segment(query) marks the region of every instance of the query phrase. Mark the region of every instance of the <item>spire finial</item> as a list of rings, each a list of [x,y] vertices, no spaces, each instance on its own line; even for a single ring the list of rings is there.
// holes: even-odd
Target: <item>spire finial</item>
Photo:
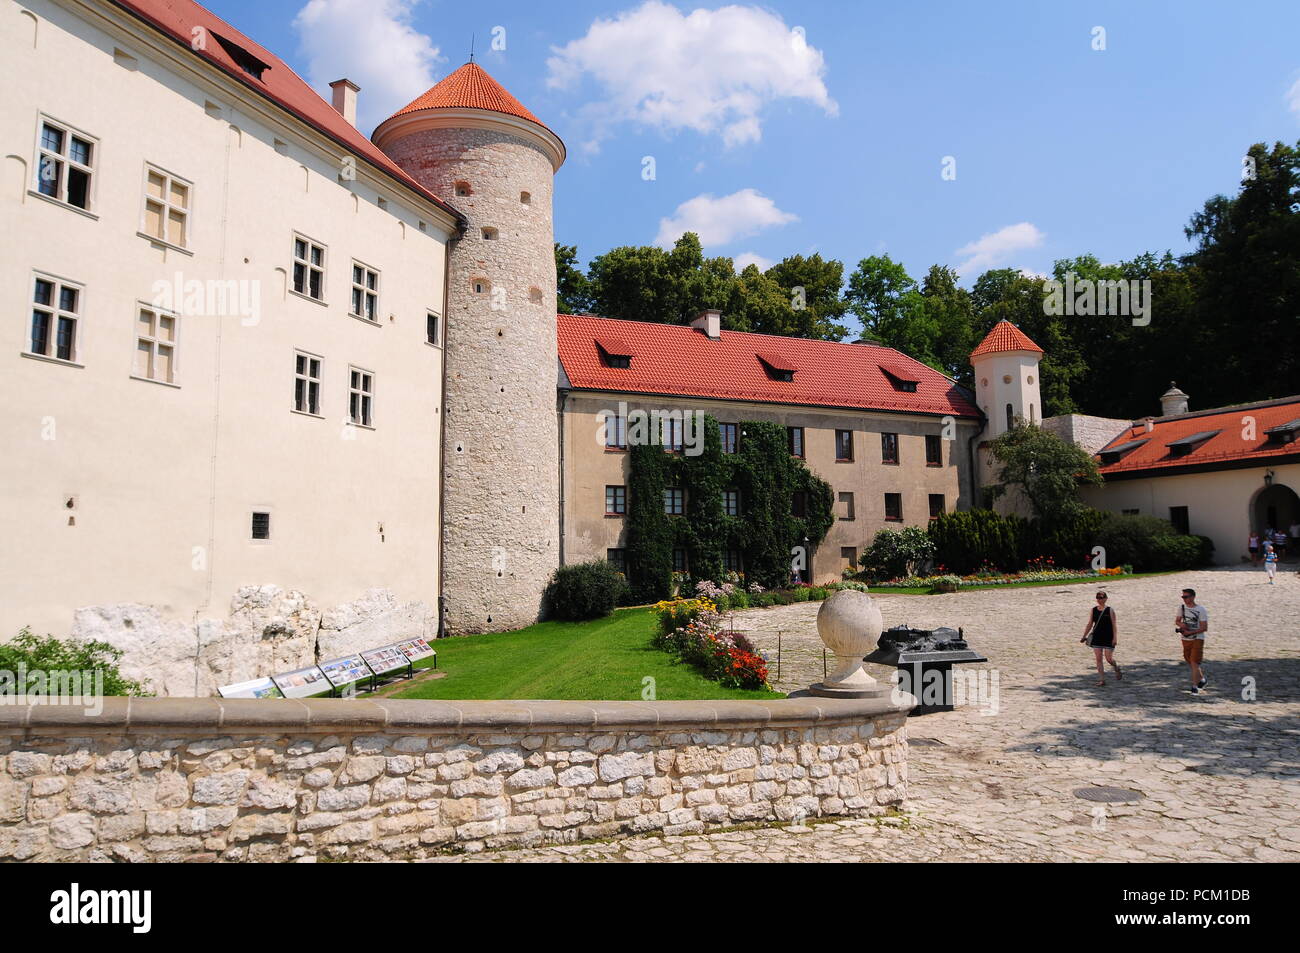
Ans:
[[[473,33],[471,36],[471,47],[469,57],[469,62],[472,63],[474,62],[474,46],[475,36]]]

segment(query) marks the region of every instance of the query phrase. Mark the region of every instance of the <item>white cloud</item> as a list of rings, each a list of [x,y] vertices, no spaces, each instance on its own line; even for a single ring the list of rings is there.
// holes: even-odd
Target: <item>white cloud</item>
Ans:
[[[753,252],[746,252],[733,256],[733,264],[736,272],[738,273],[744,270],[749,264],[755,264],[759,270],[764,272],[775,264],[774,260],[765,257]]]
[[[822,52],[806,43],[802,29],[787,27],[781,17],[767,9],[730,5],[715,10],[695,9],[687,15],[661,0],[646,0],[640,7],[592,23],[586,35],[554,50],[548,61],[548,86],[570,90],[587,74],[602,88],[602,98],[582,108],[579,116],[594,127],[596,139],[607,137],[611,123],[630,120],[669,134],[684,129],[720,136],[728,147],[758,140],[761,136],[761,113],[766,105],[780,99],[802,99],[821,107],[829,116],[838,113],[822,79],[826,68]]]
[[[1300,117],[1300,78],[1291,87],[1286,96],[1287,102],[1289,109]]]
[[[668,248],[687,231],[697,232],[704,247],[728,244],[733,240],[753,235],[765,229],[797,221],[797,216],[780,210],[771,199],[751,188],[718,198],[710,194],[702,194],[680,204],[671,217],[661,219],[655,244]]]
[[[973,274],[1003,263],[1010,256],[1020,251],[1041,245],[1046,235],[1029,222],[1022,222],[982,236],[977,240],[957,249],[954,254],[964,259],[954,269],[961,275]]]
[[[328,83],[345,76],[362,88],[358,98],[358,127],[366,132],[432,86],[435,81],[434,65],[443,59],[430,38],[411,27],[412,11],[422,0],[310,0],[299,11],[293,22],[302,52],[307,58],[307,80],[329,100]]]

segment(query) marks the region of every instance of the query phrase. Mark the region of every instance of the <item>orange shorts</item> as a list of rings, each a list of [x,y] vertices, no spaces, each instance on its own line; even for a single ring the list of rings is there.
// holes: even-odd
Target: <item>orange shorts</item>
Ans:
[[[1204,639],[1182,639],[1183,656],[1186,662],[1199,664],[1203,660]]]

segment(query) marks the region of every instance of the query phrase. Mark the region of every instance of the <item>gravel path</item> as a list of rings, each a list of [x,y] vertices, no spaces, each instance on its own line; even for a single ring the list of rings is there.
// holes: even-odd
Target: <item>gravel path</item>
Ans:
[[[1091,652],[1078,642],[1096,588],[1090,585],[990,590],[934,596],[878,597],[886,625],[963,626],[971,646],[988,657],[985,696],[958,710],[910,719],[909,808],[906,816],[671,838],[648,838],[482,854],[445,860],[572,862],[662,860],[790,861],[952,860],[1221,860],[1300,861],[1300,577],[1287,571],[1272,588],[1261,570],[1223,569],[1114,581],[1107,586],[1119,623],[1118,659],[1126,677],[1095,688]],[[818,603],[735,613],[735,621],[775,663],[778,630],[782,632],[781,690],[801,688],[822,678],[821,644],[814,625]],[[1192,697],[1172,621],[1183,586],[1192,586],[1211,615],[1205,667],[1209,693]],[[1099,804],[1075,797],[1076,789],[1110,785],[1143,794],[1136,802]],[[877,678],[888,679],[891,670],[872,667]]]

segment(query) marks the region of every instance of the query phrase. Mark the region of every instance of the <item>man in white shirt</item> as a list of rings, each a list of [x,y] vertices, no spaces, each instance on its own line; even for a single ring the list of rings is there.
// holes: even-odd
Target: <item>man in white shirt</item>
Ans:
[[[1176,630],[1181,636],[1184,660],[1189,664],[1192,685],[1191,694],[1200,695],[1208,682],[1201,668],[1205,636],[1208,629],[1208,611],[1197,603],[1195,589],[1182,589],[1182,603],[1175,618]]]

